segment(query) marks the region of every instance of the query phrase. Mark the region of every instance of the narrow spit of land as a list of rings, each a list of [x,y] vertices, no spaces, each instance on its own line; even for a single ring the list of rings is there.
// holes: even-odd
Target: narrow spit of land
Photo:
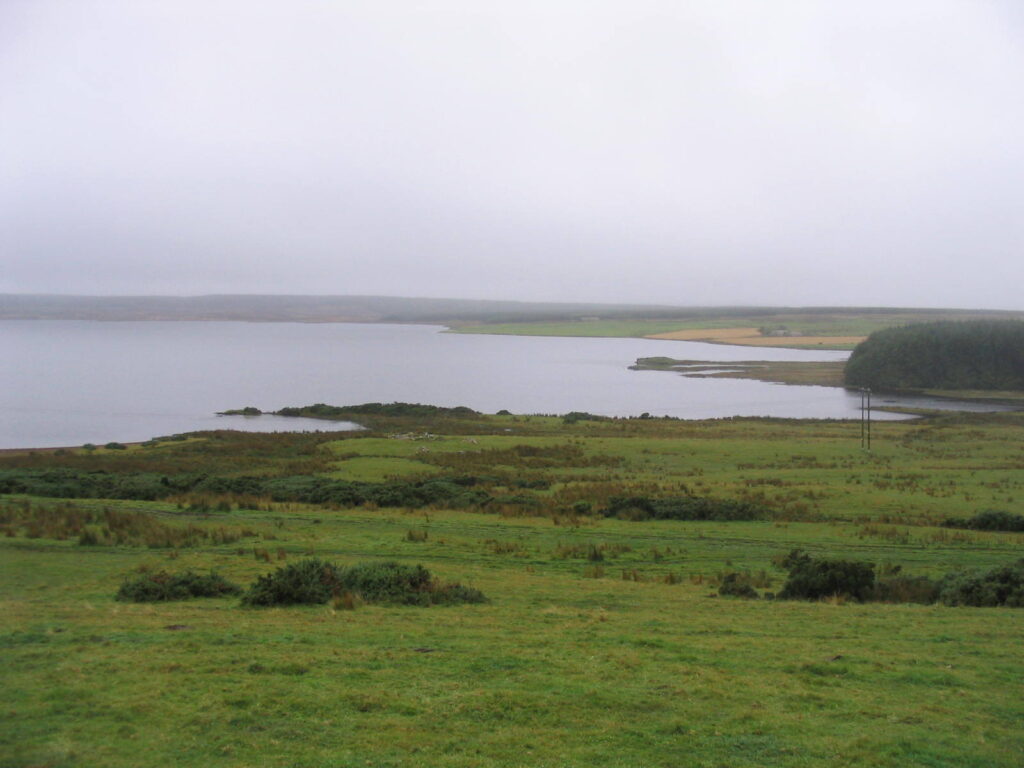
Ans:
[[[597,767],[688,764],[799,768],[829,762],[866,768],[882,765],[1016,768],[1023,759],[1019,610],[907,603],[768,600],[785,582],[784,557],[796,548],[816,557],[872,562],[878,575],[937,578],[949,571],[998,568],[1022,557],[1024,534],[949,526],[988,510],[1019,511],[1024,492],[1024,414],[932,415],[917,421],[877,423],[870,453],[861,449],[858,425],[839,421],[615,419],[497,415],[416,406],[333,410],[331,418],[359,419],[369,429],[355,434],[199,433],[133,447],[0,453],[0,599],[5,717],[0,720],[0,764],[137,766],[141,744],[151,765],[335,765],[510,766],[532,763]],[[125,580],[147,574],[215,573],[242,586],[311,556],[344,566],[386,561],[425,566],[436,578],[482,590],[487,603],[424,608],[366,603],[343,596],[319,605],[247,609],[233,596],[138,604],[113,599]],[[645,519],[643,498],[651,509],[758,510],[755,519]],[[741,577],[761,598],[754,601],[719,597],[718,590]]]
[[[775,383],[827,386],[842,386],[845,361],[813,362],[769,361],[737,361],[723,362],[688,360],[678,360],[666,357],[641,357],[630,368],[634,370],[651,370],[670,371],[697,378],[729,378],[750,379]]]

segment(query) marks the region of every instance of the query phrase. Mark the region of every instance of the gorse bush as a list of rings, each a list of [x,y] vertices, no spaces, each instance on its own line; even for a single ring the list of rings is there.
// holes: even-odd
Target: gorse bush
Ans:
[[[484,595],[478,590],[457,584],[442,584],[433,579],[428,570],[420,565],[411,566],[392,562],[358,564],[339,572],[342,588],[359,596],[363,601],[411,605],[478,603],[487,601]]]
[[[835,596],[840,596],[860,601],[872,598],[875,581],[874,564],[860,561],[817,559],[799,550],[794,550],[783,560],[783,565],[788,571],[788,579],[778,595],[779,599],[798,599],[815,600]]]
[[[319,559],[307,559],[281,567],[272,573],[258,577],[257,581],[251,586],[242,599],[243,605],[258,606],[326,603],[332,596],[341,592],[337,567]]]
[[[752,585],[749,575],[736,572],[729,572],[723,576],[718,592],[720,596],[734,597],[748,599],[758,599],[759,595]]]
[[[1024,515],[1009,512],[1001,510],[987,510],[968,518],[948,518],[943,525],[948,527],[978,530],[1014,532],[1024,532]]]
[[[341,570],[339,574],[343,589],[358,595],[366,602],[379,602],[409,604],[420,603],[419,596],[426,593],[432,586],[432,577],[428,570],[421,565],[406,565],[389,561],[358,564],[349,568]]]
[[[243,604],[253,606],[326,603],[333,597],[351,596],[359,601],[408,605],[429,605],[486,602],[485,596],[478,590],[457,584],[443,584],[434,579],[426,568],[420,565],[411,566],[394,562],[364,563],[345,568],[317,559],[309,559],[277,569],[274,573],[259,577],[243,597]]]
[[[732,521],[759,520],[768,517],[768,510],[751,502],[715,499],[706,497],[690,496],[681,496],[661,498],[652,498],[644,496],[617,496],[611,498],[607,507],[600,511],[604,516],[636,521],[658,520],[707,521]]]
[[[789,577],[778,597],[784,599],[819,599],[837,596],[863,601],[928,604],[938,602],[951,606],[997,607],[1024,607],[1024,559],[986,571],[949,573],[937,581],[925,577],[901,574],[898,565],[876,579],[873,563],[813,558],[800,550],[794,550],[780,562],[789,572]]]
[[[175,574],[160,571],[155,573],[145,572],[126,578],[121,585],[115,597],[116,600],[126,602],[156,602],[184,600],[197,597],[219,597],[240,594],[241,588],[213,572],[203,575],[188,571]]]
[[[1024,558],[1013,563],[986,571],[947,574],[938,584],[938,599],[946,605],[959,606],[993,607],[995,606],[1024,607]]]

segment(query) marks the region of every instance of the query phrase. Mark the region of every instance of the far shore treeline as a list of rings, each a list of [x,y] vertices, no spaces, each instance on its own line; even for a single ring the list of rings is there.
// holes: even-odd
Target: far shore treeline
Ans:
[[[854,349],[845,369],[846,385],[882,389],[1006,390],[1024,390],[1024,320],[977,321],[920,323],[877,331]]]

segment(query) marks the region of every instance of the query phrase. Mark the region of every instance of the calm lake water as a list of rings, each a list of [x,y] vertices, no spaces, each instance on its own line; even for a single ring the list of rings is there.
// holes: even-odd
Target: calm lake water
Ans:
[[[407,401],[449,406],[464,405],[489,413],[505,408],[515,413],[563,413],[576,410],[621,417],[646,413],[691,418],[750,416],[859,418],[860,396],[838,388],[790,386],[742,380],[686,378],[675,373],[627,370],[638,357],[658,356],[727,362],[741,360],[843,360],[846,352],[747,348],[676,341],[459,335],[441,333],[442,328],[424,325],[168,322],[1,321],[0,326],[0,447],[43,447],[140,440],[187,431],[224,428],[258,431],[353,428],[346,424],[270,417],[216,417],[216,411],[253,405],[269,411],[290,405]],[[933,407],[944,402],[920,398],[898,400],[904,404]]]

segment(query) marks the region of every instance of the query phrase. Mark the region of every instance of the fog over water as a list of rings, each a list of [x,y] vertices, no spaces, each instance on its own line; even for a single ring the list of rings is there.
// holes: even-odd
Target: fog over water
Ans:
[[[353,294],[700,305],[887,306],[1022,309],[1020,253],[1024,237],[1024,6],[1017,0],[924,0],[832,2],[525,0],[515,3],[221,0],[7,0],[0,7],[0,293],[170,294],[237,293]]]
[[[267,410],[324,402],[333,405],[402,401],[449,406],[464,405],[489,413],[505,408],[519,414],[582,411],[611,416],[666,415],[688,418],[759,416],[858,418],[860,396],[840,388],[789,386],[742,380],[688,378],[669,372],[627,370],[637,357],[658,355],[707,360],[843,360],[848,353],[757,348],[639,339],[561,338],[444,334],[439,327],[414,325],[162,322],[0,321],[0,448],[60,446],[138,440],[186,431],[221,428],[258,430],[333,429],[350,426],[315,420],[274,417],[216,417],[215,412],[252,405]],[[874,418],[894,418],[878,412]]]

